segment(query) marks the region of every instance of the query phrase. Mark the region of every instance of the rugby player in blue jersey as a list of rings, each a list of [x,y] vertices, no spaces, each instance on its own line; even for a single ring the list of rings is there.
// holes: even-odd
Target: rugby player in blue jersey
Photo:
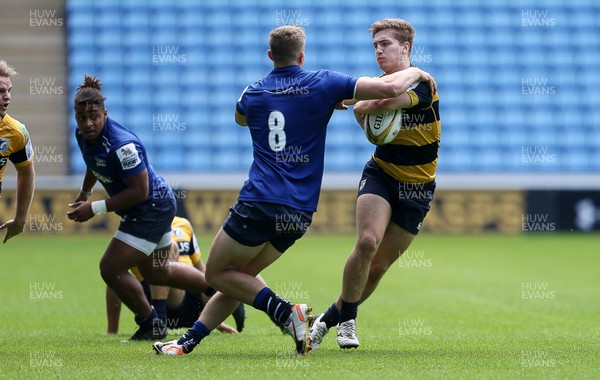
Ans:
[[[111,212],[118,214],[122,219],[100,262],[100,273],[106,283],[135,315],[135,320],[139,327],[133,335],[132,340],[157,340],[167,335],[164,322],[148,302],[139,281],[128,270],[136,265],[141,274],[150,284],[168,286],[212,295],[215,291],[208,286],[203,273],[195,268],[181,263],[166,263],[171,243],[171,224],[176,211],[175,198],[166,181],[155,173],[148,161],[144,146],[136,135],[107,116],[99,78],[86,75],[84,81],[77,90],[74,101],[75,116],[77,124],[76,138],[87,168],[81,190],[73,203],[68,206],[73,209],[67,213],[69,219],[79,223],[85,222],[96,215]],[[98,180],[110,197],[92,202],[87,201]]]
[[[245,88],[236,105],[235,119],[238,124],[249,128],[253,144],[253,161],[249,173],[249,178],[242,187],[237,202],[214,239],[207,262],[206,279],[218,292],[207,304],[195,325],[178,340],[164,343],[156,342],[153,347],[157,354],[186,355],[234,310],[240,301],[267,313],[269,317],[285,328],[295,341],[297,353],[304,354],[309,350],[307,335],[311,309],[305,304],[293,304],[279,297],[262,281],[255,276],[276,260],[305,233],[317,208],[323,172],[326,129],[334,110],[345,99],[373,99],[399,96],[416,81],[434,82],[427,73],[415,68],[381,78],[357,78],[329,70],[307,71],[303,69],[305,54],[305,31],[299,26],[282,26],[270,31],[268,55],[275,67],[266,77]]]
[[[439,95],[424,83],[417,83],[400,96],[392,99],[361,101],[355,104],[354,111],[357,120],[361,125],[365,114],[379,114],[399,109],[403,109],[403,124],[400,131],[391,143],[377,147],[372,157],[366,164],[359,184],[356,208],[357,238],[355,246],[348,258],[344,270],[341,294],[325,313],[316,318],[310,332],[311,348],[316,350],[331,327],[337,326],[337,340],[340,348],[355,348],[360,345],[356,333],[356,320],[359,304],[365,301],[375,290],[387,270],[406,250],[419,232],[423,221],[430,208],[429,204],[435,190],[435,177],[441,129],[438,106]],[[371,27],[376,59],[385,76],[412,69],[410,58],[415,32],[413,26],[406,20],[394,18],[378,20]]]

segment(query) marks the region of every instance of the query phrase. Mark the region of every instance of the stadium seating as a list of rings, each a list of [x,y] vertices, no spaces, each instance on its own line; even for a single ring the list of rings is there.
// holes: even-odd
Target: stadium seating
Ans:
[[[413,62],[437,76],[441,96],[442,140],[439,165],[444,172],[579,172],[600,170],[600,96],[597,89],[600,84],[600,42],[599,5],[592,0],[535,2],[478,1],[465,3],[448,0],[436,2],[381,0],[314,0],[293,7],[280,0],[258,1],[178,1],[106,0],[98,2],[67,0],[70,98],[86,73],[95,73],[103,78],[110,115],[140,135],[144,141],[156,168],[162,171],[215,172],[244,172],[250,164],[251,148],[247,130],[235,126],[233,115],[235,102],[244,87],[267,73],[272,67],[266,55],[268,31],[279,24],[298,23],[308,29],[306,69],[328,68],[355,75],[376,75],[380,72],[374,61],[368,28],[375,19],[392,16],[403,17],[412,22],[417,31],[413,52]],[[326,159],[326,171],[344,172],[361,170],[372,149],[349,115],[335,114],[330,123]],[[186,126],[186,131],[158,133],[151,128],[153,115],[176,115]],[[555,154],[555,163],[544,165],[523,163],[521,150],[529,146],[537,146]],[[72,172],[81,173],[84,169],[82,160],[71,160]],[[77,155],[76,144],[71,140],[71,149]]]

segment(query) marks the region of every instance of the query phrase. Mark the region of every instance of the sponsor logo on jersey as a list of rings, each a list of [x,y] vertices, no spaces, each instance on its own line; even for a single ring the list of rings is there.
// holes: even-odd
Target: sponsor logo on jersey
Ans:
[[[180,255],[185,255],[189,256],[190,252],[190,242],[188,241],[180,241],[182,242],[177,242]]]
[[[96,166],[101,167],[106,167],[106,160],[104,159],[102,159],[96,156],[95,158]]]
[[[173,234],[178,238],[182,238],[184,237],[184,233],[183,232],[180,228],[176,227],[172,229]]]
[[[118,148],[116,152],[120,162],[123,170],[127,170],[132,169],[139,165],[141,163],[141,159],[135,146],[134,143],[130,143]]]
[[[109,177],[105,176],[102,175],[92,169],[90,169],[94,175],[100,182],[105,183],[112,183],[113,181],[113,179]]]
[[[32,158],[34,154],[34,150],[32,144],[30,140],[28,140],[25,147],[26,157],[27,161],[30,161]]]

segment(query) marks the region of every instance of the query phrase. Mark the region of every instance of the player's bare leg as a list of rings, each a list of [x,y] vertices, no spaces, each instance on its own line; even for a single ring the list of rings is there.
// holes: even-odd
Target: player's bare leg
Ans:
[[[208,257],[206,274],[208,282],[217,290],[247,304],[252,304],[255,296],[265,285],[264,280],[257,278],[258,273],[280,258],[282,254],[269,243],[254,247],[244,246],[228,236],[226,232],[221,229],[215,238]]]
[[[248,247],[241,244],[230,237],[221,229],[218,233],[211,247],[207,264],[207,278],[211,285],[219,291],[206,305],[199,319],[211,330],[215,328],[229,316],[240,302],[252,304],[258,292],[266,286],[262,278],[257,278],[258,273],[279,258],[281,254],[268,243],[255,247]]]
[[[144,294],[143,289],[139,281],[129,272],[129,268],[134,267],[148,257],[142,252],[117,239],[112,239],[107,248],[100,262],[100,269],[102,278],[118,297],[135,315],[135,321],[140,326],[130,339],[137,340],[160,339],[166,335],[166,330],[163,323],[148,302]]]
[[[364,194],[358,197],[357,202],[356,221],[357,219],[357,241],[352,251],[347,260],[344,270],[342,292],[342,298],[345,302],[354,303],[359,302],[366,282],[371,262],[383,238],[391,217],[391,208],[388,202],[381,197],[373,194]]]
[[[100,261],[100,269],[101,275],[104,281],[136,316],[136,318],[142,318],[150,315],[152,312],[151,306],[147,301],[140,283],[129,271],[130,268],[135,266],[147,257],[144,253],[132,247],[117,239],[112,239]]]
[[[151,256],[146,257],[143,261],[138,264],[138,268],[143,277],[151,284],[172,287],[195,292],[202,293],[208,289],[208,285],[205,278],[205,274],[195,268],[180,262],[168,260],[169,247],[155,250]]]
[[[390,267],[408,248],[414,239],[414,235],[400,227],[394,223],[390,223],[375,256],[371,262],[370,268],[367,280],[359,303],[363,303],[376,289],[381,279]]]
[[[270,291],[258,273],[282,256],[269,242],[256,247],[244,246],[233,239],[221,229],[216,236],[210,251],[207,263],[207,278],[210,284],[219,291],[207,304],[193,328],[188,331],[182,338],[175,342],[155,343],[154,348],[157,353],[179,355],[189,353],[206,336],[228,317],[235,309],[240,301],[266,311],[257,306],[257,298],[266,289]],[[298,351],[304,353],[306,350],[307,340],[306,336],[308,332],[307,326],[310,309],[305,305],[293,305],[275,296],[273,304],[278,303],[282,305],[281,311],[288,307],[286,320],[291,319],[289,331],[296,342]],[[298,350],[298,341],[302,347]]]
[[[391,216],[391,208],[388,202],[380,196],[372,194],[363,194],[358,197],[356,214],[357,226],[357,241],[347,260],[344,270],[342,292],[334,304],[324,313],[317,317],[310,332],[311,348],[315,349],[319,347],[320,343],[331,327],[339,324],[338,331],[338,342],[342,348],[358,347],[359,343],[355,333],[357,310],[367,283],[372,262],[384,238]]]
[[[360,299],[358,303],[361,304],[375,291],[381,279],[393,263],[398,259],[400,255],[406,251],[414,239],[414,235],[403,229],[394,223],[390,223],[379,246],[375,255],[371,261],[367,279]],[[311,339],[315,342],[310,345],[314,348],[318,348],[323,338],[328,332],[330,328],[337,324],[335,320],[340,318],[337,314],[341,308],[342,300],[341,294],[336,301],[326,313],[318,316],[311,330]]]

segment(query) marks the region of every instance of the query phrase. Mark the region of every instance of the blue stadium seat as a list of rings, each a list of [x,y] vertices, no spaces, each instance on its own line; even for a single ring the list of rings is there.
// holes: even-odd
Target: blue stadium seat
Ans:
[[[166,172],[171,170],[180,171],[184,169],[186,158],[183,152],[179,149],[172,149],[166,148],[163,144],[159,143],[159,145],[163,145],[163,148],[161,148],[154,150],[152,155],[149,154],[149,158],[151,159],[151,163],[159,173]]]
[[[441,99],[440,110],[443,125],[440,170],[454,172],[473,170],[488,171],[539,172],[597,170],[600,139],[599,47],[600,25],[596,22],[599,6],[592,1],[546,2],[542,8],[536,2],[510,3],[500,0],[471,3],[443,1],[433,4],[417,1],[400,4],[392,0],[331,2],[325,1],[283,7],[280,0],[256,1],[250,8],[242,2],[180,0],[176,2],[136,0],[108,0],[98,3],[70,0],[66,2],[68,43],[69,91],[71,95],[87,72],[97,73],[105,81],[109,112],[143,135],[149,153],[164,160],[160,165],[163,170],[246,171],[251,158],[250,141],[247,129],[235,128],[231,114],[236,100],[246,85],[261,78],[273,68],[266,55],[268,31],[279,22],[277,12],[292,11],[308,24],[306,69],[329,68],[355,75],[378,75],[380,71],[375,62],[368,27],[376,19],[395,14],[410,20],[417,29],[412,62],[430,71],[438,78]],[[373,149],[356,128],[350,115],[335,115],[331,120],[327,145],[327,171],[360,171]],[[562,158],[554,166],[522,165],[518,149],[532,143],[553,147]],[[152,115],[158,113],[177,114],[191,126],[185,133],[165,135],[152,132]],[[522,11],[529,9],[547,11],[557,24],[550,28],[522,26]],[[537,84],[537,89],[554,87],[555,93],[542,95],[524,94],[522,81],[529,78],[547,79],[547,84]],[[160,143],[181,144],[181,153],[169,159]],[[169,58],[185,56],[185,62],[161,62],[157,55]],[[74,158],[71,165],[74,172],[81,172],[84,166]],[[177,52],[153,51],[171,48]]]
[[[212,159],[212,169],[218,171],[234,171],[241,166],[241,157],[236,149],[227,148],[223,147],[225,148],[214,149]]]
[[[185,157],[185,161],[183,162],[182,169],[186,170],[201,171],[205,171],[207,172],[213,170],[213,157],[210,151],[205,149],[194,149],[186,151]]]

